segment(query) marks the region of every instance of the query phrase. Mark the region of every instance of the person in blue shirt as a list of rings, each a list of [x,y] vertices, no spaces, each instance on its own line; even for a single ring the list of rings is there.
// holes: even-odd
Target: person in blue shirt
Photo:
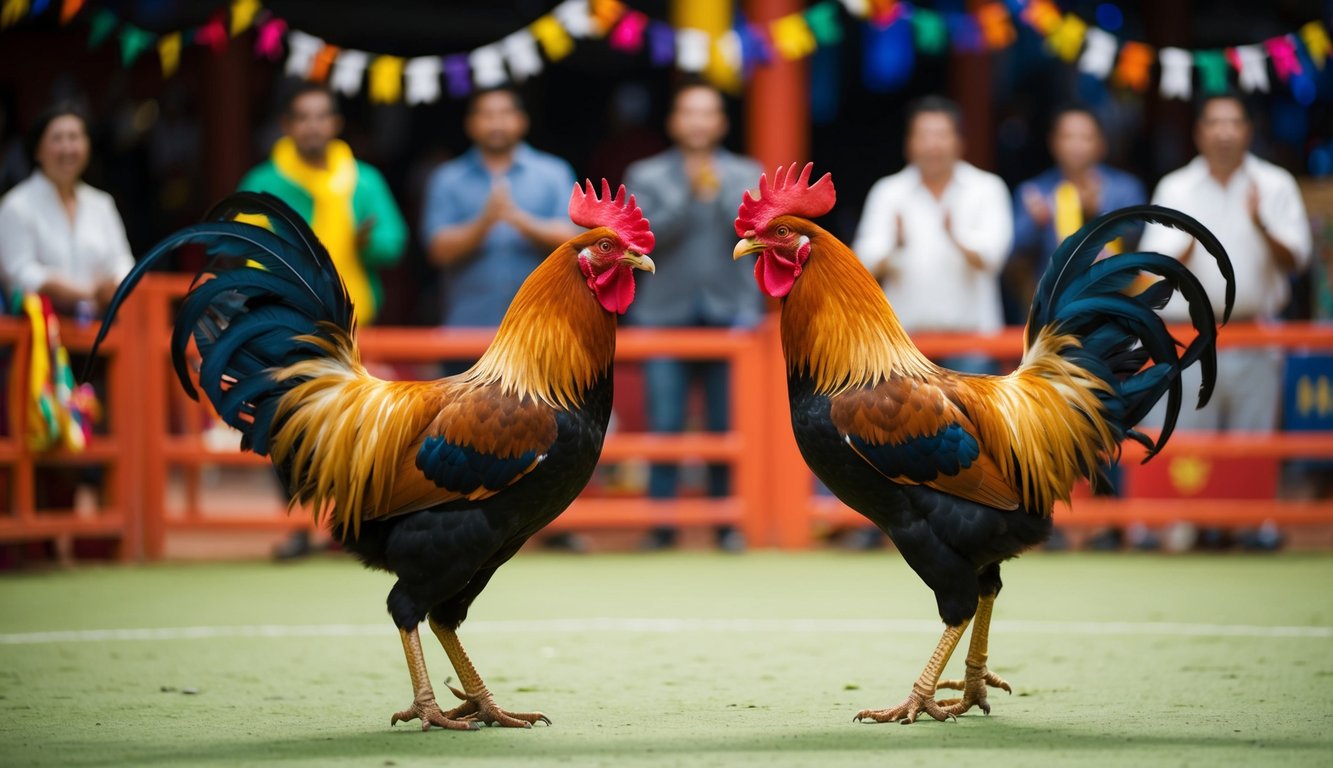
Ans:
[[[1143,184],[1132,175],[1104,164],[1107,146],[1098,118],[1086,107],[1070,106],[1059,110],[1052,121],[1048,147],[1056,166],[1017,186],[1014,204],[1014,271],[1019,278],[1009,285],[1017,309],[1025,316],[1036,283],[1048,265],[1050,256],[1064,239],[1088,221],[1103,213],[1127,206],[1147,203],[1147,197]]]
[[[1104,161],[1107,149],[1104,133],[1096,116],[1085,106],[1068,106],[1058,111],[1052,121],[1048,144],[1055,166],[1018,186],[1015,192],[1015,212],[1014,251],[1010,274],[1018,278],[1007,286],[1015,317],[1025,317],[1037,282],[1049,264],[1050,256],[1064,239],[1075,232],[1086,222],[1105,212],[1148,202],[1144,185],[1134,176],[1106,165]],[[1096,494],[1116,494],[1120,476],[1119,467],[1110,465],[1101,467],[1107,482],[1097,484],[1093,489]],[[1058,529],[1046,546],[1050,548],[1065,548],[1063,532]],[[1120,252],[1132,245],[1117,239],[1107,247],[1107,252]],[[1135,242],[1142,229],[1129,235]]]
[[[524,279],[552,250],[581,231],[567,219],[568,200],[576,178],[570,165],[556,156],[536,150],[524,142],[530,123],[518,92],[499,87],[476,93],[467,107],[464,129],[473,146],[459,157],[442,165],[429,179],[422,216],[421,234],[430,263],[443,271],[443,325],[453,327],[496,327]]]
[[[530,124],[519,93],[505,87],[476,92],[468,104],[463,128],[473,147],[457,158],[441,165],[429,178],[422,212],[421,235],[430,264],[442,271],[442,325],[448,327],[497,327],[523,281],[555,248],[582,231],[569,220],[567,210],[575,179],[571,166],[561,158],[534,149],[524,141]],[[582,535],[558,532],[541,540],[547,548],[584,552],[588,546]],[[446,374],[457,374],[468,368],[472,361],[445,363]]]

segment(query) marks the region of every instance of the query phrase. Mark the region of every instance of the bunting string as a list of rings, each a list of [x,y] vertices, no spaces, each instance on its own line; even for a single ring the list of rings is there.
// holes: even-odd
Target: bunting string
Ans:
[[[1318,94],[1313,79],[1333,53],[1329,20],[1311,20],[1293,33],[1222,49],[1155,48],[1062,9],[1052,0],[989,0],[971,12],[943,12],[896,0],[822,0],[801,11],[761,24],[737,14],[733,28],[718,35],[698,29],[678,28],[614,0],[565,0],[548,13],[505,37],[472,50],[410,59],[344,47],[293,28],[256,0],[232,0],[201,26],[160,35],[131,24],[107,8],[88,8],[83,0],[0,0],[0,30],[43,14],[57,15],[63,25],[85,17],[90,49],[116,40],[123,66],[132,67],[146,51],[154,49],[164,78],[177,72],[184,46],[199,45],[220,53],[236,38],[252,32],[255,57],[282,63],[285,74],[325,82],[341,95],[356,96],[364,90],[374,103],[432,104],[444,95],[462,99],[473,91],[538,78],[548,64],[566,59],[577,46],[593,39],[622,54],[646,57],[651,64],[738,81],[776,60],[795,61],[843,43],[849,23],[867,26],[863,80],[871,90],[894,90],[909,81],[918,56],[998,51],[1015,45],[1023,28],[1040,36],[1049,55],[1113,86],[1148,93],[1156,71],[1156,92],[1161,98],[1183,100],[1236,87],[1245,92],[1268,93],[1277,85],[1287,88],[1301,105],[1309,105]]]

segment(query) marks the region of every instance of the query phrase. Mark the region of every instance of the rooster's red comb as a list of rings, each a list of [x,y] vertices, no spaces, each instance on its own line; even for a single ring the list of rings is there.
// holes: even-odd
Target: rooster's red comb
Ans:
[[[591,180],[585,180],[586,191],[575,183],[569,203],[569,215],[573,223],[586,228],[607,227],[614,230],[630,249],[642,254],[650,253],[655,243],[655,237],[651,231],[649,223],[636,203],[633,195],[627,196],[625,186],[621,184],[614,198],[611,194],[609,182],[602,178],[602,194],[599,200]]]
[[[781,215],[796,215],[806,218],[816,218],[829,212],[835,204],[836,196],[830,173],[826,173],[813,185],[808,184],[814,163],[807,163],[797,177],[797,164],[793,163],[787,168],[779,167],[775,172],[771,186],[766,174],[761,175],[757,197],[747,190],[740,205],[735,225],[737,236],[744,237],[747,232],[762,230],[770,220]]]

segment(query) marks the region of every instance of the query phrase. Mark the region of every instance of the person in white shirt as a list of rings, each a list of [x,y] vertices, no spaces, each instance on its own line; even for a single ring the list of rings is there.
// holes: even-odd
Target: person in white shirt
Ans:
[[[882,285],[900,320],[909,331],[952,331],[968,333],[993,333],[1003,325],[998,276],[1012,245],[1013,223],[1008,189],[998,176],[981,170],[962,160],[961,114],[956,104],[940,97],[926,97],[909,110],[905,152],[908,165],[900,172],[879,180],[869,191],[852,248]],[[995,372],[995,363],[982,355],[965,355],[939,361],[947,367],[972,372]]]
[[[1253,129],[1243,102],[1234,94],[1207,98],[1200,106],[1193,136],[1200,155],[1185,166],[1165,176],[1157,186],[1151,202],[1192,215],[1216,235],[1228,253],[1235,270],[1236,296],[1231,322],[1273,320],[1289,300],[1288,276],[1307,265],[1311,254],[1311,230],[1297,183],[1290,173],[1249,153]],[[1204,410],[1182,409],[1179,422],[1180,429],[1210,430],[1273,431],[1279,418],[1282,354],[1277,348],[1220,348],[1216,391]],[[1166,254],[1186,263],[1209,293],[1219,319],[1223,308],[1225,283],[1216,265],[1188,235],[1162,226],[1149,226],[1138,249]],[[1170,323],[1189,322],[1186,305],[1177,297],[1160,313]],[[1181,377],[1186,397],[1194,397],[1200,384],[1196,366]],[[1161,424],[1160,408],[1150,418],[1150,423]]]
[[[96,311],[104,307],[134,263],[122,221],[111,196],[84,183],[81,178],[88,165],[91,150],[86,121],[76,106],[66,103],[50,108],[35,121],[29,136],[29,150],[37,169],[0,199],[0,280],[8,302],[17,293],[39,293],[50,298],[57,312],[68,313],[84,308]]]

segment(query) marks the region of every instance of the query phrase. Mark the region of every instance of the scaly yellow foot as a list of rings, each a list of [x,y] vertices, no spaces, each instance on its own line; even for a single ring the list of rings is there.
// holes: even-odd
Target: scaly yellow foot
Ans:
[[[988,670],[984,666],[978,669],[968,666],[964,680],[942,680],[937,685],[937,689],[951,689],[960,690],[964,693],[961,698],[945,699],[937,702],[943,710],[952,715],[961,715],[975,706],[980,708],[982,712],[988,715],[991,709],[987,699],[987,687],[998,688],[1012,694],[1012,689],[1008,682]]]
[[[446,713],[441,710],[433,697],[424,701],[415,701],[408,709],[395,713],[391,719],[391,727],[401,721],[406,722],[419,719],[423,731],[428,730],[432,725],[451,730],[475,730],[481,728],[478,722],[455,717],[452,713]]]
[[[855,723],[868,720],[881,723],[888,722],[898,722],[902,724],[910,724],[915,722],[921,712],[924,712],[936,720],[941,721],[955,717],[930,696],[921,697],[914,690],[903,703],[894,708],[877,710],[866,709],[859,712],[854,718]]]
[[[481,694],[470,695],[446,683],[454,695],[465,703],[443,714],[447,718],[473,723],[479,722],[494,726],[531,728],[538,721],[550,726],[551,722],[547,716],[539,712],[524,713],[504,711],[496,704],[492,695],[484,689]]]
[[[934,653],[917,681],[913,684],[911,694],[899,705],[889,709],[875,710],[867,709],[860,712],[854,717],[854,721],[895,722],[910,724],[916,721],[920,713],[924,712],[936,720],[941,721],[954,718],[953,714],[945,710],[933,697],[940,675],[968,624],[966,620],[959,625],[946,627]]]
[[[518,727],[529,728],[539,721],[550,726],[551,720],[541,712],[519,713],[506,712],[497,705],[488,689],[467,655],[455,631],[451,628],[439,623],[432,617],[429,622],[459,676],[463,691],[449,685],[450,690],[464,703],[444,714],[449,718],[454,718],[469,722],[478,722],[505,727]]]
[[[943,710],[952,715],[961,715],[975,706],[988,715],[991,709],[987,699],[988,687],[1000,688],[1012,694],[1011,686],[1000,677],[990,672],[987,666],[988,652],[988,636],[995,595],[987,595],[979,598],[977,611],[974,618],[969,649],[966,661],[965,679],[938,681],[936,688],[961,690],[964,694],[959,698],[943,700],[937,702]]]
[[[428,730],[432,725],[453,730],[474,730],[480,727],[478,723],[453,718],[440,710],[428,680],[424,659],[416,627],[409,630],[400,629],[400,634],[414,690],[414,701],[408,709],[395,713],[391,718],[391,728],[400,721],[407,722],[420,719],[422,731]]]

